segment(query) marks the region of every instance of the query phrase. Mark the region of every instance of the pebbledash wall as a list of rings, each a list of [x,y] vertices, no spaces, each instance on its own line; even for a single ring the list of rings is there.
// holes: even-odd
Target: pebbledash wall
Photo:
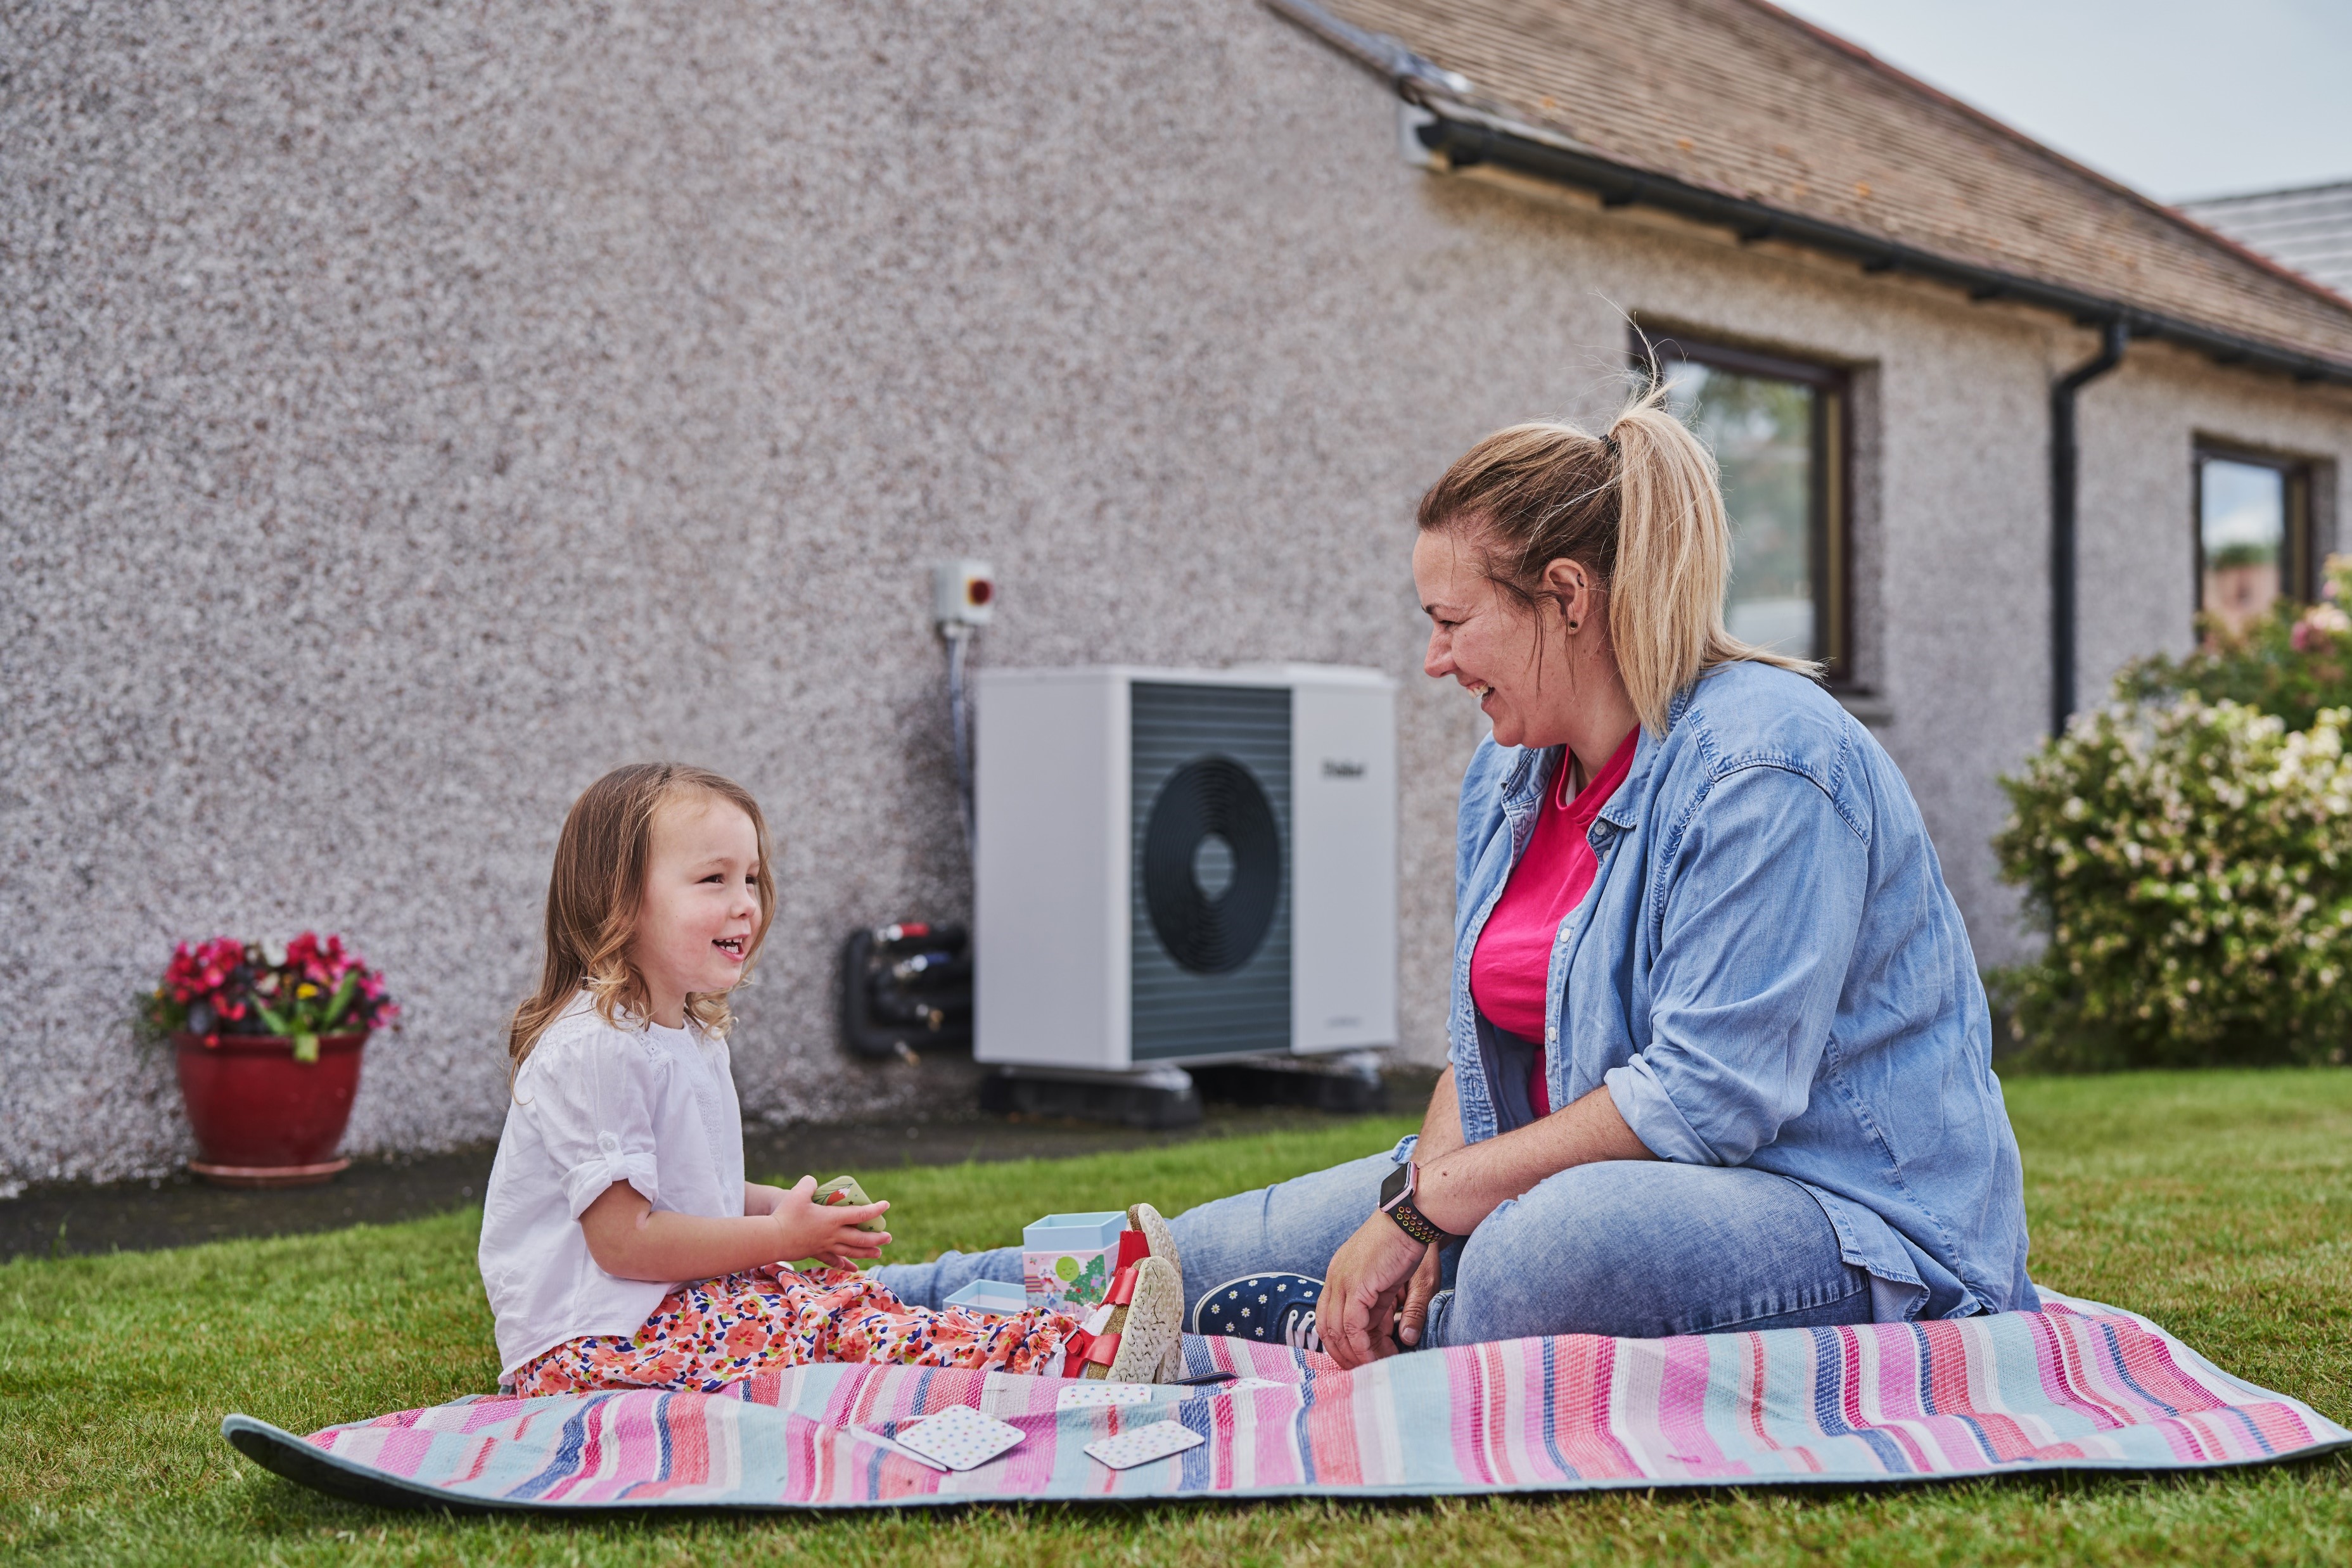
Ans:
[[[829,987],[837,941],[854,924],[968,908],[925,571],[951,553],[992,560],[1003,599],[977,656],[994,664],[1327,660],[1376,665],[1402,677],[1404,1050],[1441,1056],[1455,786],[1480,725],[1466,695],[1424,681],[1407,565],[1412,500],[1478,434],[1517,418],[1603,412],[1617,394],[1627,314],[1857,367],[1859,634],[1870,721],[1912,779],[1986,962],[2021,942],[1985,843],[2003,810],[1994,780],[2037,740],[2046,714],[2046,383],[2093,345],[2068,324],[1494,179],[1432,176],[1400,159],[1388,91],[1250,0],[1192,6],[237,4],[196,8],[56,4],[0,14],[0,509],[7,547],[0,612],[0,1178],[106,1177],[163,1169],[188,1151],[168,1062],[134,1046],[125,1015],[177,937],[339,930],[390,972],[408,1024],[373,1048],[350,1149],[426,1149],[493,1136],[502,1113],[502,1020],[534,973],[544,870],[566,804],[605,768],[654,756],[707,762],[750,785],[779,830],[782,906],[734,1055],[747,1110],[777,1121],[928,1113],[972,1092],[969,1063],[861,1065],[835,1047]],[[2120,658],[2188,640],[2189,440],[2200,432],[2352,460],[2352,402],[2136,346],[2126,369],[2084,393],[2085,695]]]

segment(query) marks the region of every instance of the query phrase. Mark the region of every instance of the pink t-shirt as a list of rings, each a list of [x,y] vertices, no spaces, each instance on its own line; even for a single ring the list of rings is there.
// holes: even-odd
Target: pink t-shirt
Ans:
[[[1590,891],[1598,864],[1588,837],[1593,821],[1629,772],[1640,729],[1630,732],[1606,767],[1572,800],[1561,798],[1569,770],[1564,761],[1526,849],[1482,929],[1472,959],[1469,982],[1477,1009],[1498,1028],[1542,1045],[1548,1026],[1545,1007],[1549,959],[1560,928]],[[1538,1117],[1550,1113],[1543,1051],[1539,1050],[1530,1075],[1529,1095]]]

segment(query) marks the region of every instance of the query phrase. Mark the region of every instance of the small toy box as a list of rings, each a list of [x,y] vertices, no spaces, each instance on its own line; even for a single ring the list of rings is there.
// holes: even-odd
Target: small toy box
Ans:
[[[1026,1302],[1029,1306],[1070,1309],[1094,1306],[1103,1300],[1116,1267],[1120,1234],[1128,1228],[1125,1213],[1115,1211],[1048,1215],[1024,1228],[1024,1278]]]
[[[972,1281],[945,1298],[945,1304],[986,1313],[1007,1314],[1019,1312],[1030,1305],[1030,1300],[1023,1286],[985,1279]]]

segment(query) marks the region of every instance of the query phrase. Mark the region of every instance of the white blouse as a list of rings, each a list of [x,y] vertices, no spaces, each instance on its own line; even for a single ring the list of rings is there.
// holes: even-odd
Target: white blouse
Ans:
[[[742,1217],[744,1172],[740,1113],[724,1042],[694,1030],[644,1023],[615,1029],[598,1017],[584,991],[541,1037],[518,1073],[487,1196],[478,1259],[493,1313],[503,1382],[524,1362],[581,1335],[631,1335],[678,1282],[626,1281],[605,1272],[592,1258],[578,1217],[615,1182],[627,1182],[657,1210],[713,1217]]]

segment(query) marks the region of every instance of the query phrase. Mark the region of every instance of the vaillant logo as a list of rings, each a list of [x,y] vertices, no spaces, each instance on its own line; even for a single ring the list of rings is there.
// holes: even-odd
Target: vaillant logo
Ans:
[[[1323,777],[1334,779],[1361,779],[1367,773],[1367,764],[1360,760],[1327,758],[1322,760],[1320,770]]]

